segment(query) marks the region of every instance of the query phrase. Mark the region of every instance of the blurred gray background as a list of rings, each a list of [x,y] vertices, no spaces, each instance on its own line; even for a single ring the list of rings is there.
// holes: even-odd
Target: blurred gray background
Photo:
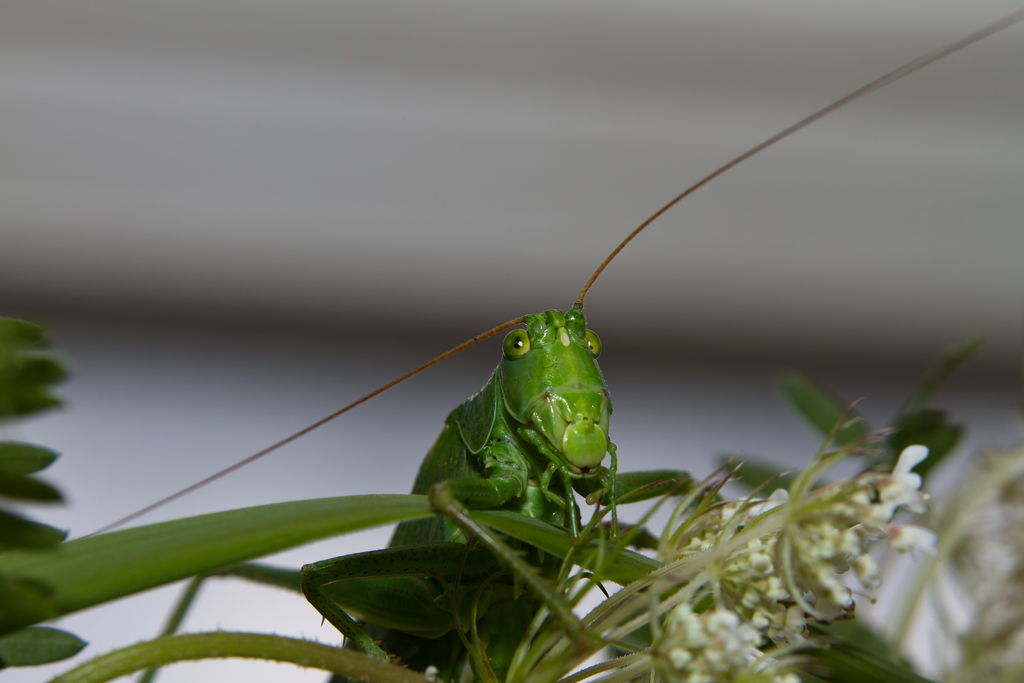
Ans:
[[[90,3],[10,0],[0,5],[0,311],[46,322],[74,368],[66,410],[5,434],[52,445],[65,455],[51,470],[72,504],[36,515],[81,535],[269,444],[475,333],[525,312],[569,306],[588,275],[624,235],[675,193],[749,146],[890,69],[1016,9],[1016,2],[608,2],[546,3],[99,0]],[[601,361],[616,405],[611,435],[627,469],[674,465],[706,474],[718,453],[753,452],[798,465],[814,452],[818,441],[784,407],[773,384],[779,368],[798,367],[821,378],[882,424],[941,350],[976,333],[988,339],[983,352],[938,398],[972,429],[962,454],[1019,438],[1020,356],[1024,307],[1024,32],[1017,26],[840,111],[714,182],[655,223],[603,274],[587,300],[588,320],[606,343]],[[498,359],[500,340],[491,340],[260,463],[152,516],[148,521],[293,498],[407,490],[446,413],[483,384]],[[284,593],[222,582],[207,589],[188,629],[252,629],[337,640],[310,607]],[[168,588],[66,619],[63,624],[93,643],[89,656],[157,633],[178,588]],[[321,674],[260,664],[203,664],[169,669],[161,680],[322,680]],[[379,530],[294,551],[278,561],[292,565],[385,544],[389,531]],[[49,668],[8,674],[11,680],[41,680]]]

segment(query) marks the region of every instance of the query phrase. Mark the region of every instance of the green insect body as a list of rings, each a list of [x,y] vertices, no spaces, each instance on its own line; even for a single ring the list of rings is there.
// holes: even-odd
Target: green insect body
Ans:
[[[505,338],[503,359],[481,391],[453,410],[422,464],[412,492],[428,495],[441,516],[399,524],[389,549],[318,562],[303,568],[302,588],[310,602],[358,648],[378,656],[395,657],[418,671],[434,665],[441,680],[462,680],[468,657],[477,679],[503,680],[516,646],[542,604],[569,612],[557,597],[543,591],[543,585],[561,564],[527,545],[500,552],[508,544],[477,528],[466,533],[468,510],[485,508],[509,511],[569,530],[574,538],[579,537],[580,515],[573,491],[616,508],[616,481],[628,481],[630,490],[688,476],[681,472],[652,472],[616,477],[615,446],[608,439],[611,404],[608,390],[596,360],[601,350],[599,337],[588,329],[579,303],[567,313],[554,310],[526,317],[526,329],[515,329]],[[465,546],[468,537],[489,542],[501,558],[514,564],[521,552],[528,566],[514,566],[511,573],[488,552]],[[471,627],[488,661],[472,661],[459,631]],[[650,496],[634,496],[639,500],[663,492],[664,488],[652,487]],[[348,611],[367,623],[363,628],[355,624]],[[536,590],[519,591],[518,582],[523,581]],[[611,455],[609,468],[602,466],[606,453]],[[452,605],[452,594],[466,596]]]
[[[504,341],[504,358],[482,390],[449,413],[444,428],[423,462],[411,493],[427,494],[433,485],[449,479],[471,477],[514,482],[514,494],[495,504],[496,497],[462,500],[467,506],[506,509],[559,526],[578,528],[578,518],[567,488],[563,499],[556,496],[535,473],[556,469],[567,483],[597,477],[610,489],[609,471],[598,468],[607,451],[615,448],[607,439],[611,402],[596,359],[600,347],[589,342],[597,336],[587,330],[582,312],[578,307],[566,315],[558,310],[527,316],[527,330],[513,330]],[[434,519],[403,523],[396,532],[391,545],[465,539],[451,520]]]

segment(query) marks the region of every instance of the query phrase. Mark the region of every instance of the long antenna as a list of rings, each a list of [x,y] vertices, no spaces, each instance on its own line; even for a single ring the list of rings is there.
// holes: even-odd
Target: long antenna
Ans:
[[[319,420],[273,444],[211,475],[107,525],[88,535],[104,533],[120,527],[193,492],[273,452],[322,426],[361,404],[430,367],[495,334],[513,326],[524,322],[525,317],[521,316],[501,324],[453,348]]]
[[[655,220],[687,196],[733,167],[801,129],[851,102],[969,45],[1023,20],[1024,12],[1024,8],[945,46],[912,61],[894,70],[830,104],[739,155],[686,189],[654,213],[635,229],[615,248],[590,277],[577,297],[577,303],[582,304],[587,293],[598,277],[608,265],[629,242]],[[267,447],[191,485],[98,529],[92,535],[106,532],[120,527],[172,502],[265,456],[320,427],[383,392],[441,361],[489,337],[524,321],[523,316],[501,324],[461,344],[306,427]]]
[[[970,34],[909,62],[822,108],[744,152],[702,178],[669,201],[631,232],[609,255],[593,273],[580,292],[576,301],[581,305],[589,290],[601,273],[628,243],[648,226],[671,208],[698,189],[737,165],[821,118],[862,97],[992,34],[1024,19],[1023,8]]]

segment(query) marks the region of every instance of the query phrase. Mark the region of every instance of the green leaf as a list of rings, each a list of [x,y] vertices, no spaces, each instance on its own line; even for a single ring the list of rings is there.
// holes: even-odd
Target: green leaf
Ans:
[[[23,321],[0,317],[0,418],[16,417],[40,411],[60,404],[59,399],[50,392],[50,386],[66,376],[62,363],[57,356],[44,349],[34,349],[30,347],[41,344],[45,332],[39,326]]]
[[[7,396],[4,402],[6,416],[21,416],[38,412],[61,405],[60,399],[50,391],[50,385],[62,380],[66,377],[66,373],[60,362],[53,356],[27,352],[8,363],[6,370],[7,378],[5,383]]]
[[[822,633],[841,638],[845,641],[883,658],[887,657],[890,647],[883,637],[868,628],[863,621],[856,619],[836,621],[827,625],[818,624],[813,627],[813,632]]]
[[[30,624],[48,620],[58,615],[49,601],[53,594],[47,586],[28,580],[20,580],[0,575],[0,633],[6,633]]]
[[[22,382],[42,385],[55,383],[66,378],[67,374],[62,364],[57,356],[49,352],[41,351],[31,351],[24,354],[19,370],[19,377]]]
[[[11,348],[19,350],[27,348],[40,342],[45,335],[45,329],[35,324],[22,320],[0,317],[0,345],[5,345]]]
[[[906,667],[882,658],[839,638],[832,638],[827,646],[802,649],[797,651],[800,656],[810,658],[811,662],[803,667],[810,674],[827,683],[929,683],[928,679],[921,677]]]
[[[425,496],[407,495],[364,495],[291,502],[228,511],[134,528],[73,540],[47,550],[18,550],[0,554],[0,573],[47,586],[53,591],[46,604],[58,616],[202,573],[212,572],[255,558],[331,536],[391,523],[430,516],[433,512]],[[15,626],[31,626],[33,620]]]
[[[928,371],[915,388],[900,411],[900,413],[912,413],[926,407],[935,394],[948,377],[955,369],[975,355],[984,341],[979,337],[973,337],[944,354],[934,366]]]
[[[924,477],[950,453],[951,453],[962,437],[964,431],[962,426],[951,422],[946,412],[934,409],[923,409],[901,414],[894,425],[898,430],[886,439],[896,456],[907,446],[918,444],[929,447],[929,457],[916,467],[914,471]]]
[[[770,480],[776,478],[763,493],[768,496],[773,490],[780,488],[788,489],[795,478],[795,474],[778,475],[790,469],[757,457],[748,456],[744,454],[735,458],[734,462],[741,465],[735,473],[732,480],[752,490],[764,484]],[[720,465],[734,458],[722,455],[718,458]]]
[[[66,538],[67,532],[45,524],[34,522],[4,511],[0,511],[0,549],[27,548],[45,548],[57,545]]]
[[[8,498],[41,502],[60,502],[62,498],[61,494],[52,486],[34,478],[18,475],[13,475],[0,468],[0,495]]]
[[[87,643],[71,633],[50,627],[31,627],[0,637],[0,662],[7,666],[37,666],[63,660],[73,656],[85,647]]]
[[[848,420],[859,416],[855,411],[847,412],[850,403],[843,400],[824,387],[795,371],[791,371],[781,376],[780,383],[783,393],[796,409],[803,416],[823,435],[828,435],[844,417]],[[835,440],[838,445],[842,445],[866,436],[871,432],[869,425],[861,419],[839,433]]]
[[[9,442],[0,442],[0,471],[5,471],[12,474],[28,475],[44,469],[54,462],[58,456],[57,453],[46,448],[25,443],[7,441]]]

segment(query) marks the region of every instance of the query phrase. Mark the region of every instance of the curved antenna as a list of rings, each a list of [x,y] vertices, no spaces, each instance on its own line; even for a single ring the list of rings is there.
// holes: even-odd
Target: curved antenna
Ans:
[[[193,492],[273,452],[320,427],[376,396],[408,379],[426,369],[499,332],[525,321],[524,315],[499,325],[453,348],[319,420],[269,446],[151,504],[133,512],[93,532],[89,536],[107,532],[120,527]]]
[[[910,62],[896,69],[832,103],[771,137],[728,162],[683,191],[653,214],[629,234],[609,255],[594,272],[579,293],[576,302],[581,305],[589,289],[607,266],[630,241],[650,224],[687,196],[736,165],[821,118],[855,100],[956,51],[1024,19],[1023,8],[960,39]],[[505,329],[524,322],[525,317],[519,317],[501,324],[461,344],[323,418],[277,442],[193,484],[117,520],[88,535],[103,533],[120,527],[172,502],[265,456],[320,427],[368,400],[441,361]]]
[[[676,196],[649,217],[620,242],[589,278],[577,297],[576,303],[582,305],[585,296],[600,274],[629,242],[664,213],[698,189],[742,162],[816,121],[848,104],[905,76],[992,34],[1024,19],[1024,8],[944,46],[909,62],[822,108],[744,152],[702,178]]]

